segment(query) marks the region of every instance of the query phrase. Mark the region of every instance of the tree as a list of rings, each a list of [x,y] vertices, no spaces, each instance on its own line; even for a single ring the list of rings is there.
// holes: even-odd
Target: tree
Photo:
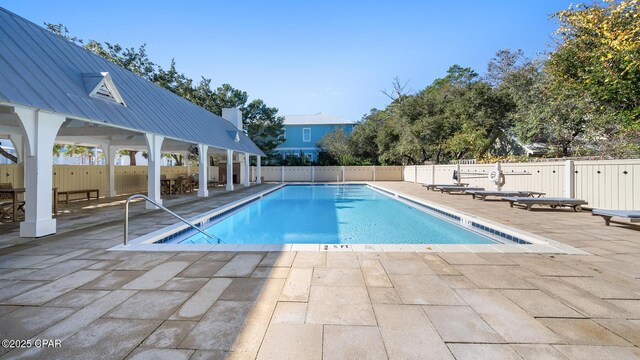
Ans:
[[[521,50],[500,50],[488,65],[486,77],[499,92],[507,96],[514,103],[514,110],[507,114],[511,127],[511,133],[516,134],[519,140],[526,143],[535,142],[545,143],[549,148],[549,155],[556,157],[580,153],[581,149],[587,149],[586,144],[590,141],[596,141],[602,134],[602,128],[592,121],[589,110],[593,105],[591,100],[582,96],[573,89],[557,81],[547,70],[544,63],[538,60],[530,60],[525,58]]]
[[[18,160],[16,156],[11,154],[4,149],[5,148],[0,147],[0,155],[1,155],[10,161],[17,164]]]
[[[514,106],[508,98],[481,80],[476,72],[469,68],[454,65],[449,68],[446,76],[435,80],[431,85],[414,95],[407,96],[402,103],[392,104],[386,110],[387,119],[381,128],[376,141],[381,162],[388,163],[422,164],[428,161],[439,162],[466,157],[481,157],[487,154],[498,138],[504,135],[510,125],[507,115]]]
[[[75,145],[58,144],[54,144],[52,151],[54,156],[59,156],[63,155],[70,156],[79,156],[81,160],[81,164],[84,164],[84,158],[88,158],[89,166],[95,162],[95,147],[91,147]]]
[[[129,157],[129,165],[132,166],[137,166],[137,163],[136,156],[139,151],[135,150],[119,150],[118,153],[121,156],[125,156]]]
[[[492,86],[495,87],[499,87],[509,83],[509,79],[515,73],[529,62],[524,56],[524,51],[520,49],[513,50],[509,49],[502,49],[497,51],[494,57],[490,61],[487,66],[487,71],[483,78]]]
[[[243,124],[248,136],[267,156],[267,160],[272,159],[274,155],[273,151],[277,146],[285,141],[284,134],[284,118],[277,116],[278,109],[274,107],[268,107],[261,99],[256,99],[240,110],[243,112]]]
[[[576,93],[578,98],[587,98],[594,103],[590,116],[601,123],[618,122],[625,130],[640,129],[640,0],[625,0],[621,1],[606,0],[590,5],[580,4],[552,15],[561,24],[557,32],[557,49],[551,53],[546,67],[553,81],[559,86]]]
[[[339,162],[340,160],[351,154],[348,144],[348,137],[343,127],[338,127],[327,133],[318,141],[317,146],[330,157],[326,161],[339,165],[346,165]]]
[[[95,148],[91,147],[82,146],[74,145],[64,145],[64,155],[71,156],[79,156],[82,164],[84,164],[84,158],[88,158],[89,164],[92,164],[95,156]]]
[[[381,90],[381,93],[387,97],[394,103],[402,103],[405,98],[410,95],[410,91],[407,89],[408,81],[401,81],[399,77],[395,76],[392,82],[392,90]]]
[[[211,98],[211,103],[207,105],[207,109],[212,112],[221,115],[223,108],[243,108],[248,100],[248,94],[244,91],[234,88],[229,84],[222,84],[221,86],[217,87]],[[277,108],[269,108],[274,109],[277,114]]]
[[[380,150],[377,141],[377,136],[380,128],[385,126],[385,121],[388,116],[386,112],[375,109],[371,109],[369,114],[365,115],[361,121],[355,126],[352,132],[349,136],[347,143],[350,151],[354,156],[375,165],[379,164],[379,158]]]

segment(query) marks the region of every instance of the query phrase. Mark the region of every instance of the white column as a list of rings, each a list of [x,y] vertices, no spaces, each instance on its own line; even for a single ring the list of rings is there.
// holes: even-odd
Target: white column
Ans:
[[[156,134],[145,134],[145,138],[148,146],[148,184],[147,189],[148,193],[147,196],[159,204],[162,204],[160,187],[161,167],[161,149],[164,137]],[[156,206],[146,201],[146,209],[155,209]]]
[[[372,166],[372,181],[374,181],[375,183],[376,179],[376,166],[374,166],[376,165]]]
[[[233,180],[233,151],[228,149],[227,152],[227,157],[226,186],[226,190],[231,191],[235,190],[234,189]]]
[[[575,165],[573,160],[566,160],[564,167],[564,183],[563,196],[569,198],[575,197]]]
[[[311,166],[311,182],[315,182],[315,166]]]
[[[285,170],[284,166],[281,166],[281,182],[284,182],[285,178]]]
[[[65,120],[64,116],[31,109],[16,108],[15,111],[19,118],[20,124],[24,132],[26,140],[24,163],[25,201],[25,221],[20,224],[20,237],[39,237],[56,233],[56,220],[52,218],[52,188],[53,184],[52,151],[55,139],[59,129]]]
[[[198,179],[199,187],[197,195],[199,197],[207,197],[208,195],[208,145],[198,144],[199,162],[199,168]]]
[[[436,167],[435,164],[432,164],[431,170],[432,168],[431,175],[431,184],[435,184],[436,171]]]
[[[245,152],[244,157],[244,173],[243,184],[246,188],[250,186],[250,161],[249,154]]]
[[[256,177],[256,182],[257,184],[261,184],[261,157],[259,156],[257,156]]]
[[[187,151],[188,152],[184,152],[181,154],[183,157],[183,161],[185,162],[186,166],[186,173],[188,178],[191,174],[190,170],[189,152]]]
[[[113,197],[117,196],[116,186],[115,181],[115,159],[118,149],[117,147],[111,146],[106,146],[102,148],[104,153],[105,159],[107,163],[108,167],[108,174],[109,192],[108,196]]]

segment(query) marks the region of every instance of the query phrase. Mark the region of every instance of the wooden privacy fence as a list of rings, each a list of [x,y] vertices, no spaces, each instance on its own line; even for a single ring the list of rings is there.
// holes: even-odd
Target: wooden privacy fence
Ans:
[[[503,190],[526,190],[543,192],[550,196],[558,197],[567,196],[583,199],[589,202],[589,207],[596,208],[631,210],[640,210],[640,159],[628,160],[570,161],[527,163],[507,163],[501,164],[501,169],[506,176]],[[404,181],[428,184],[453,183],[453,172],[457,165],[420,165],[416,166],[405,166],[403,170]],[[463,182],[488,189],[494,189],[495,185],[487,177],[489,172],[495,168],[495,164],[467,164],[459,166],[462,173],[478,174],[479,178],[463,178]],[[509,175],[509,173],[526,173],[530,175]]]
[[[109,196],[109,167],[105,165],[53,165],[53,186],[57,187],[59,191],[65,191],[85,189],[98,189],[101,196]],[[147,192],[147,166],[114,166],[114,174],[116,191],[118,195]],[[24,174],[22,164],[11,164],[9,165],[0,165],[0,183],[10,182],[15,187],[24,187]],[[175,178],[179,175],[187,175],[187,166],[163,166],[160,173],[170,178]],[[209,172],[210,176],[217,177],[218,167],[210,167]],[[189,170],[190,174],[198,173],[198,167],[192,165]],[[83,196],[82,194],[70,195],[70,199]]]

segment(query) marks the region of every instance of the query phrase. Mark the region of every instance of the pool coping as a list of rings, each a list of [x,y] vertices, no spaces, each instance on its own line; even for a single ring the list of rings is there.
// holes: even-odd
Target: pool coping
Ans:
[[[460,217],[462,227],[474,232],[471,223],[479,224],[509,234],[517,234],[518,238],[529,242],[529,244],[509,243],[481,244],[320,244],[177,244],[173,243],[165,244],[156,244],[157,241],[165,238],[169,235],[190,229],[186,224],[178,223],[156,230],[131,240],[127,246],[121,244],[108,249],[112,251],[145,251],[164,252],[225,251],[240,252],[273,251],[277,252],[292,251],[301,251],[320,252],[325,251],[340,252],[442,252],[529,253],[544,253],[590,255],[590,253],[560,242],[470,214],[441,204],[435,203],[400,192],[391,190],[372,182],[347,182],[343,184],[367,185],[412,206],[409,202],[415,203],[419,206],[440,210]],[[191,223],[198,224],[231,211],[240,206],[257,200],[287,185],[338,185],[342,183],[306,182],[287,182],[275,186],[266,190],[229,203],[207,212],[188,219]],[[426,212],[444,219],[432,210]]]

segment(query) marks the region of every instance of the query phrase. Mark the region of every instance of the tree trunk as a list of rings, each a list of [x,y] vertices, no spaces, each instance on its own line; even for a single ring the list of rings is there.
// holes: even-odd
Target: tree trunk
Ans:
[[[495,143],[498,138],[504,133],[501,129],[494,129],[490,134],[489,136],[490,140],[480,151],[477,157],[481,157],[485,155],[488,151]]]
[[[136,160],[136,155],[138,151],[128,150],[128,154],[130,161],[130,166],[135,166],[137,165]]]
[[[175,154],[171,154],[172,158],[176,161],[176,166],[182,166],[184,165],[183,160],[183,156],[181,155]]]
[[[407,159],[408,159],[410,163],[407,165],[415,165],[416,163],[415,159],[412,157],[408,155],[402,155]]]
[[[17,163],[17,156],[15,156],[9,153],[1,147],[0,148],[0,155],[4,156],[6,158],[14,163]]]

